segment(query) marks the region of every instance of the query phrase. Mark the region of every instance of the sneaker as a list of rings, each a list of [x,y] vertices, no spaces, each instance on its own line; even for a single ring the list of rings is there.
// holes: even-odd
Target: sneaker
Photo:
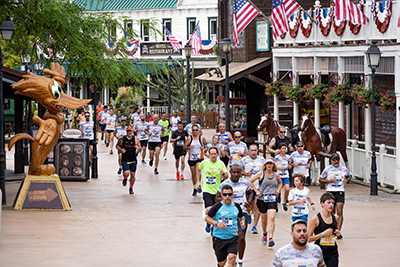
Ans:
[[[177,172],[176,175],[177,180],[181,179],[180,178],[179,172]]]
[[[125,187],[127,184],[127,179],[124,178],[122,182],[122,185]]]
[[[271,238],[270,239],[268,243],[268,247],[273,247],[275,244],[274,240]]]
[[[286,202],[281,205],[283,205],[283,209],[284,211],[288,211],[287,203]]]
[[[150,160],[149,162],[149,166],[153,166],[153,160]]]
[[[119,176],[122,172],[122,168],[119,168],[118,172],[117,173]]]
[[[101,138],[102,142],[104,139],[104,135],[102,135]]]
[[[248,215],[248,222],[246,223],[251,224],[252,220],[251,215]]]
[[[258,234],[258,231],[256,225],[253,225],[252,230],[251,228],[252,234]]]
[[[202,193],[202,188],[201,187],[197,190],[199,192],[197,193]]]
[[[208,233],[212,232],[211,231],[211,225],[208,223],[206,223],[205,231]]]
[[[109,145],[108,141],[107,143],[106,141],[106,147],[110,146]]]
[[[198,189],[193,189],[193,191],[192,196],[196,196],[198,191],[196,190]]]
[[[180,176],[181,181],[182,180],[184,180],[184,177],[182,173]]]
[[[113,151],[111,149],[110,152],[111,156],[113,153]]]
[[[134,188],[129,188],[129,194],[134,194],[133,189]]]
[[[163,159],[166,160],[167,160],[167,158],[164,154]]]
[[[243,262],[237,262],[237,266],[239,267],[243,267]]]
[[[210,233],[211,236],[213,236],[213,230],[214,228],[212,226]]]
[[[154,170],[154,174],[159,174],[158,170],[157,169],[156,167]]]
[[[267,244],[267,235],[263,235],[262,238],[262,244],[265,245]]]
[[[141,161],[142,164],[146,164],[146,161],[144,160]]]

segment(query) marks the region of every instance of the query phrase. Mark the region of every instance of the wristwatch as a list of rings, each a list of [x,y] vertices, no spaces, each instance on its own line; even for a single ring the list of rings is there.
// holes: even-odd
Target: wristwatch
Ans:
[[[217,225],[218,223],[218,221],[214,221],[214,225]]]

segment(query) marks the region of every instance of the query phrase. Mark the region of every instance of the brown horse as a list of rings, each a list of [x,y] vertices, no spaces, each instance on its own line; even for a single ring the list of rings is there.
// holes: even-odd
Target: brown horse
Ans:
[[[270,139],[277,135],[278,135],[279,126],[280,126],[278,122],[274,121],[273,118],[270,113],[266,114],[265,113],[262,109],[261,111],[261,120],[257,128],[257,131],[261,131],[265,128],[268,134],[269,138]]]
[[[347,140],[346,138],[346,134],[341,128],[337,127],[331,127],[331,131],[329,135],[330,139],[330,143],[327,147],[323,145],[320,138],[321,133],[317,131],[310,117],[311,112],[310,114],[303,114],[301,120],[300,132],[302,131],[301,135],[301,139],[305,146],[306,150],[316,157],[317,161],[320,161],[320,157],[319,152],[321,151],[326,153],[331,154],[339,150],[346,164],[346,167],[348,167],[348,159],[346,151],[346,144]]]

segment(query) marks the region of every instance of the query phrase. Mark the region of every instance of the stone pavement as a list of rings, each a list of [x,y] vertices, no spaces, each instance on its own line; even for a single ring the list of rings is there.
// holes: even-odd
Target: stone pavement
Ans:
[[[201,196],[191,197],[192,187],[187,166],[184,181],[176,181],[171,147],[168,149],[168,161],[160,160],[159,175],[153,175],[153,168],[139,164],[134,195],[128,195],[128,187],[121,186],[122,176],[117,175],[117,154],[110,155],[108,150],[102,142],[99,146],[99,178],[84,182],[62,182],[72,206],[72,212],[54,211],[13,211],[11,206],[21,181],[11,181],[6,183],[8,205],[3,207],[0,243],[0,266],[128,266],[216,266],[216,261],[212,248],[210,235],[205,233],[202,216],[203,204]],[[340,266],[397,266],[400,261],[400,233],[398,229],[400,218],[400,196],[387,194],[379,190],[379,197],[369,196],[369,188],[350,183],[346,188],[346,198],[344,226],[342,232],[345,239],[339,240]],[[255,235],[248,232],[244,266],[269,266],[277,249],[290,242],[290,232],[291,214],[280,209],[276,220],[275,247],[270,249],[261,244],[261,234]],[[312,186],[310,194],[316,204],[324,190]],[[204,130],[207,140],[211,140],[214,130]],[[12,154],[8,153],[7,158],[12,158]],[[317,203],[317,211],[322,209]],[[316,215],[312,211],[309,216]]]

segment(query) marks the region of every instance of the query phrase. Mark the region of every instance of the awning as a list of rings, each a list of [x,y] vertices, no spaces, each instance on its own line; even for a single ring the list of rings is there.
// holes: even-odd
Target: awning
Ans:
[[[245,63],[235,62],[229,63],[229,81],[230,83],[234,81],[242,78],[246,78],[251,80],[261,85],[266,84],[267,82],[251,74],[255,72],[270,65],[271,65],[271,58],[269,57],[267,58],[258,58]],[[205,73],[196,77],[195,78],[197,82],[204,83],[210,83],[220,85],[225,85],[225,66],[223,66],[218,68],[209,70]]]

